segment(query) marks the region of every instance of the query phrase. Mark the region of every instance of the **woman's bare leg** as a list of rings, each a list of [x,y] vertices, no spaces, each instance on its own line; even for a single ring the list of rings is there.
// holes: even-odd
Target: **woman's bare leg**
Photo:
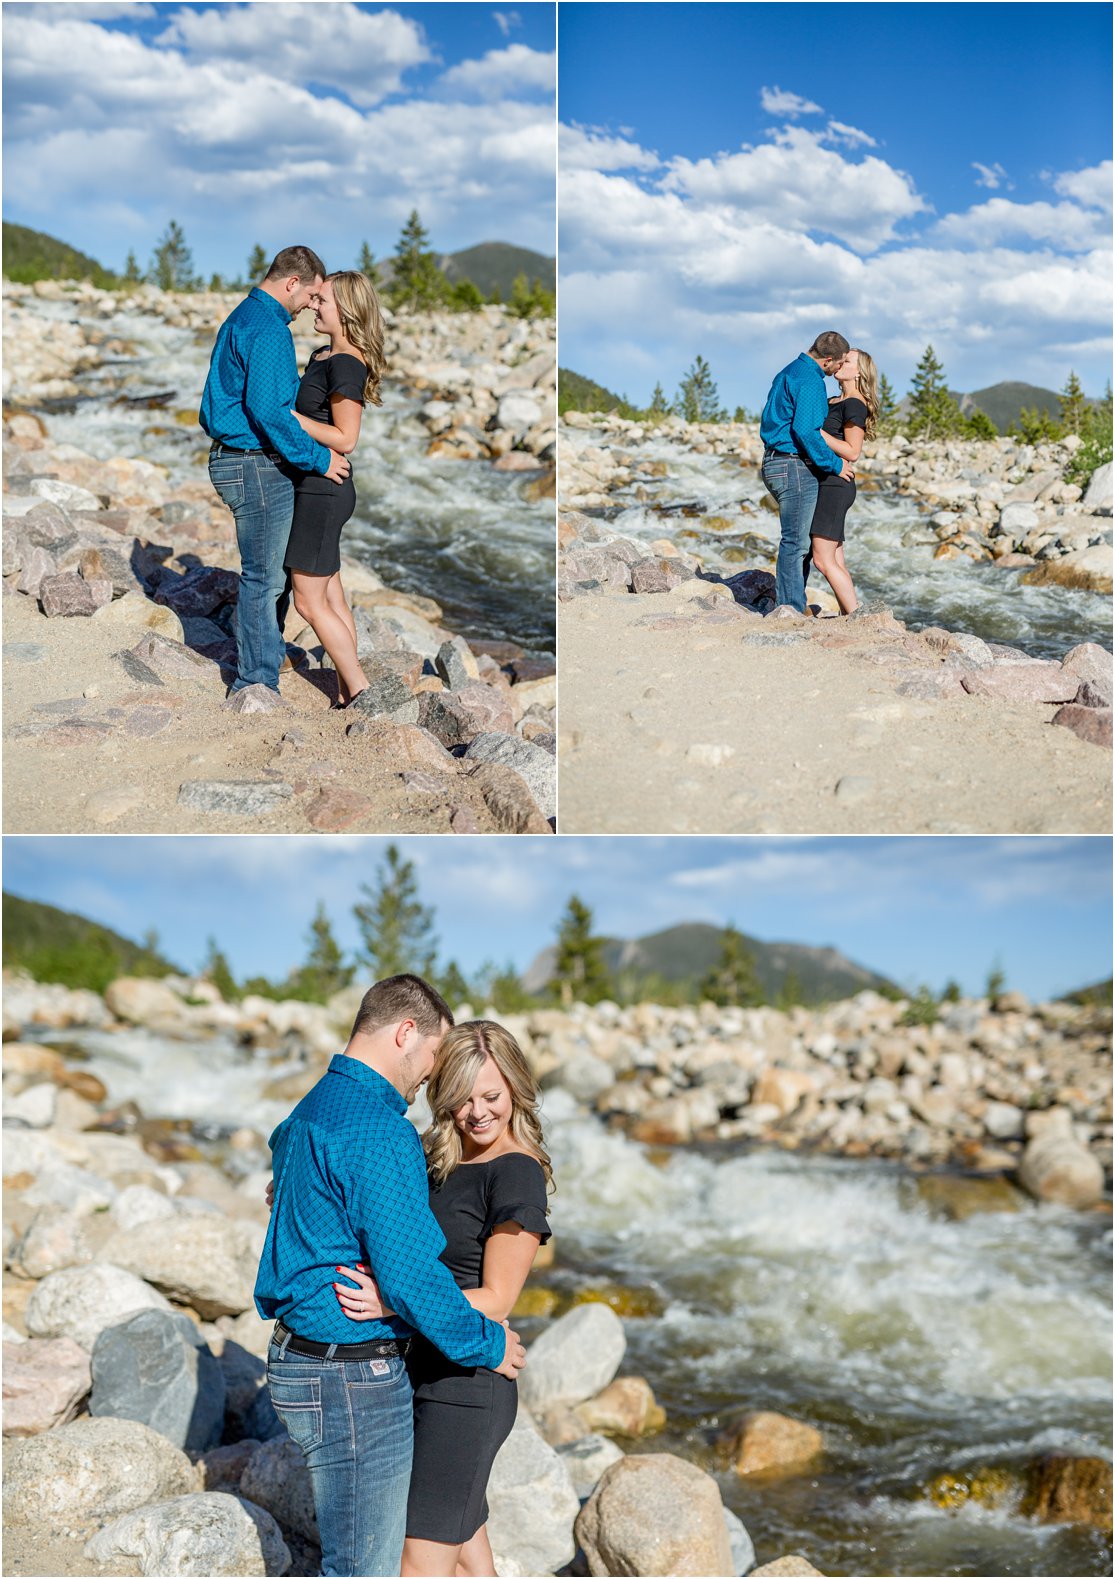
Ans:
[[[818,568],[825,577],[835,595],[842,614],[850,614],[859,606],[852,580],[843,561],[842,545],[825,538],[813,537],[812,541],[813,559]]]
[[[359,643],[353,616],[346,598],[339,571],[328,578],[326,589],[326,598],[330,607],[346,624],[351,634],[354,647]]]
[[[329,582],[336,578],[339,588],[339,577],[324,577],[294,570],[292,574],[294,603],[299,613],[312,627],[334,664],[338,677],[340,701],[348,701],[366,687],[367,681],[357,659],[355,627],[346,606],[347,619],[339,614],[328,592]],[[339,595],[343,601],[343,590]]]
[[[407,1537],[404,1543],[401,1566],[402,1579],[419,1576],[423,1579],[453,1579],[462,1550],[461,1546]]]
[[[468,1542],[461,1547],[457,1562],[456,1575],[460,1579],[492,1579],[496,1572],[492,1550],[487,1536],[486,1525],[482,1525]]]

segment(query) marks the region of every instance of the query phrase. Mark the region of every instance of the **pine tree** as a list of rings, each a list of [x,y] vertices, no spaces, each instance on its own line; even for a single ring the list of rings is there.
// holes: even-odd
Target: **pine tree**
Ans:
[[[472,996],[469,984],[456,962],[451,960],[440,974],[436,985],[438,991],[454,1011],[461,1005],[469,1002]]]
[[[463,279],[453,283],[449,290],[448,305],[455,311],[478,311],[484,304],[483,295],[474,282],[468,279]]]
[[[899,404],[893,388],[885,373],[880,372],[879,397],[880,407],[875,430],[881,435],[890,436],[897,432],[900,425]]]
[[[661,382],[656,382],[650,405],[646,415],[657,422],[663,419],[669,414],[669,406]]]
[[[214,272],[211,276],[208,289],[212,292],[222,292],[227,288],[222,277],[218,272]]]
[[[192,253],[185,240],[184,234],[177,222],[171,220],[153,255],[150,275],[151,281],[164,291],[188,291],[196,288],[197,281],[193,271]]]
[[[303,1001],[325,1003],[337,992],[351,984],[355,971],[354,965],[345,965],[343,953],[335,938],[323,903],[319,901],[314,917],[310,924],[308,939],[310,947],[306,962],[292,977],[283,990],[288,994]]]
[[[947,437],[961,431],[964,420],[958,405],[949,393],[943,367],[938,361],[931,345],[928,345],[915,372],[910,395],[910,409],[907,425],[909,434],[929,440]]]
[[[754,1006],[763,1002],[763,995],[756,972],[754,957],[747,947],[743,936],[733,924],[729,923],[722,933],[720,955],[717,963],[704,979],[701,986],[701,996],[720,1006]]]
[[[252,282],[261,281],[266,275],[269,265],[269,258],[260,244],[255,244],[251,252],[247,266],[248,280]]]
[[[993,1003],[1004,991],[1006,984],[1006,977],[999,960],[996,960],[989,972],[987,978],[985,992],[986,997]]]
[[[134,250],[128,251],[123,278],[129,284],[139,284],[142,280],[142,274],[139,268]]]
[[[393,306],[416,310],[428,310],[444,300],[448,289],[447,282],[429,245],[428,235],[421,223],[417,210],[412,210],[396,245],[392,277],[391,294]]]
[[[803,1002],[803,989],[799,976],[792,967],[784,977],[777,995],[777,1007],[784,1012]]]
[[[978,440],[994,441],[998,436],[998,431],[990,417],[983,411],[977,408],[965,419],[965,435]]]
[[[592,1004],[610,995],[610,983],[603,955],[603,940],[592,935],[592,911],[574,894],[558,927],[558,938],[552,988],[562,1003],[567,1006],[576,1000]]]
[[[376,261],[367,241],[363,241],[361,245],[356,267],[357,271],[364,274],[376,290],[380,289],[382,285]]]
[[[215,938],[211,937],[207,941],[207,956],[202,974],[220,994],[225,1003],[236,1001],[241,995],[226,956],[218,947]]]
[[[941,995],[941,1002],[955,1003],[959,1001],[962,995],[960,986],[955,980],[950,978],[943,989]]]
[[[674,404],[674,412],[688,423],[715,423],[724,420],[724,413],[720,405],[718,392],[709,365],[702,356],[698,355],[689,371],[682,380]]]
[[[545,287],[539,278],[530,281],[525,273],[518,273],[513,280],[511,300],[508,305],[508,313],[519,318],[541,318],[554,316],[556,305],[554,294]]]
[[[388,844],[383,864],[377,869],[375,887],[362,883],[360,892],[367,900],[353,907],[363,943],[361,962],[367,964],[377,979],[407,972],[429,977],[433,975],[437,949],[434,927],[434,911],[420,903],[413,864],[403,858],[395,844]]]
[[[1080,435],[1084,426],[1088,409],[1088,404],[1079,379],[1075,372],[1070,370],[1066,384],[1059,397],[1061,422],[1069,433]]]

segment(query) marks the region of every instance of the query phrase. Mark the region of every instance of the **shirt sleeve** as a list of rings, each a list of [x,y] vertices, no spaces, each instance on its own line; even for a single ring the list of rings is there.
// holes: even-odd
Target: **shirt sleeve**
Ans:
[[[844,427],[853,426],[859,428],[866,429],[868,412],[865,403],[854,397],[849,397],[844,403]]]
[[[330,395],[337,394],[364,404],[364,390],[367,376],[366,369],[359,359],[346,354],[330,356],[327,363],[328,373],[328,391]]]
[[[811,377],[797,390],[791,422],[791,432],[796,443],[819,469],[825,472],[839,473],[844,465],[843,459],[832,451],[821,436],[820,431],[828,410],[823,384]]]
[[[331,459],[329,450],[308,435],[291,413],[297,381],[297,364],[288,331],[277,324],[275,328],[258,329],[240,346],[245,363],[245,409],[253,425],[286,460],[303,471],[323,474],[328,471]]]
[[[546,1214],[546,1187],[544,1173],[539,1163],[532,1157],[516,1154],[510,1154],[493,1163],[484,1234],[485,1238],[501,1223],[515,1222],[528,1232],[538,1235],[542,1244],[552,1237]]]
[[[415,1131],[412,1145],[403,1140],[392,1146],[390,1157],[369,1156],[362,1167],[346,1159],[353,1172],[348,1209],[385,1302],[452,1361],[463,1366],[497,1367],[503,1359],[506,1340],[504,1328],[476,1311],[465,1298],[447,1267],[438,1259],[447,1242],[428,1204],[428,1183],[422,1148]]]

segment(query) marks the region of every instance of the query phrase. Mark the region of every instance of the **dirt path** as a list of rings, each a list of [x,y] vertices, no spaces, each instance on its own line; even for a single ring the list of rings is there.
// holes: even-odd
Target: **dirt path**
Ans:
[[[575,598],[560,609],[559,825],[566,833],[719,834],[970,834],[1109,833],[1111,826],[1111,758],[1109,752],[1048,723],[1056,707],[967,695],[930,698],[898,696],[886,662],[869,652],[826,650],[809,631],[776,628],[759,619],[679,609],[672,598],[653,595]]]

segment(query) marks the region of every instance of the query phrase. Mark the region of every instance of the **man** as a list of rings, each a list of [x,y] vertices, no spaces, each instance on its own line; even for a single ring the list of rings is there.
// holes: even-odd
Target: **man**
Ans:
[[[321,474],[339,484],[351,471],[348,459],[311,439],[291,414],[300,380],[289,324],[311,302],[325,275],[324,264],[310,248],[297,245],[279,251],[262,283],[234,310],[218,331],[200,411],[200,425],[213,441],[208,470],[215,489],[234,514],[242,572],[236,616],[237,675],[230,692],[237,710],[274,706],[279,700],[279,672],[286,653],[282,631],[287,603],[287,576],[284,561],[293,515],[295,477],[291,470]],[[249,687],[260,687],[242,701],[237,694]]]
[[[457,1364],[490,1368],[514,1380],[526,1356],[517,1334],[473,1309],[438,1256],[447,1243],[430,1210],[424,1151],[405,1110],[431,1072],[439,1043],[454,1020],[445,1002],[426,982],[410,974],[381,980],[364,995],[345,1053],[334,1056],[325,1074],[272,1135],[274,1203],[254,1294],[259,1315],[277,1322],[268,1357],[268,1384],[276,1412],[307,1459],[313,1487],[325,1575],[398,1575],[401,1563],[413,1445],[412,1389],[403,1358],[415,1329]],[[362,1261],[372,1267],[391,1317],[357,1324],[345,1315],[333,1289],[338,1266]]]
[[[829,411],[824,379],[835,372],[850,349],[846,338],[834,331],[819,333],[812,347],[779,372],[773,382],[761,417],[760,434],[765,446],[761,475],[767,488],[779,505],[781,532],[776,569],[776,602],[806,612],[804,565],[810,549],[810,530],[818,494],[817,471],[834,473],[854,481],[853,467],[830,450],[819,431]]]

